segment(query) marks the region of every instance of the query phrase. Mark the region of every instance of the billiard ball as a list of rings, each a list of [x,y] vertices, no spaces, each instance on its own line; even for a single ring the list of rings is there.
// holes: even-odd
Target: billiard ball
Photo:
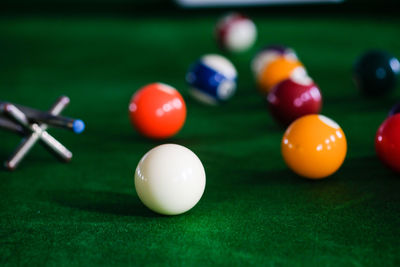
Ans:
[[[275,44],[274,45],[270,45],[266,46],[259,51],[257,52],[252,61],[251,66],[253,73],[255,77],[258,77],[264,66],[268,65],[270,62],[276,59],[280,56],[284,56],[290,60],[298,60],[298,58],[295,52],[292,48],[283,45],[279,45]]]
[[[184,146],[173,144],[163,144],[152,149],[145,154],[141,159],[136,168],[134,181],[137,194],[144,205],[155,212],[165,215],[175,215],[183,213],[189,210],[196,205],[201,198],[205,189],[206,177],[204,168],[199,158],[190,150]]]
[[[322,105],[322,98],[321,93],[317,85],[313,82],[311,78],[305,76],[301,79],[289,78],[277,84],[267,96],[267,101],[270,113],[279,123],[286,126],[298,118],[310,114],[317,114],[320,112]]]
[[[219,55],[209,54],[204,56],[191,65],[186,76],[186,80],[190,87],[190,92],[193,97],[207,104],[216,104],[229,100],[234,94],[236,89],[237,71],[231,62],[226,58]]]
[[[347,142],[343,131],[337,123],[325,116],[321,115],[312,114],[301,117],[293,122],[284,133],[281,144],[281,149],[283,158],[288,167],[297,174],[303,177],[313,179],[320,179],[331,175],[339,169],[345,158],[347,150]]]
[[[300,77],[307,76],[307,73],[303,65],[299,60],[283,56],[279,56],[267,64],[264,65],[261,71],[256,78],[259,88],[262,94],[266,95],[270,92],[273,86],[286,79],[293,77]]]
[[[389,116],[391,116],[395,114],[400,113],[400,102],[398,103],[392,107],[392,108],[389,112]]]
[[[375,139],[375,146],[377,154],[381,161],[386,165],[395,171],[400,173],[400,114],[394,114],[386,119],[380,126],[377,131]]]
[[[186,105],[184,100],[180,93],[174,88],[168,85],[161,83],[153,83],[140,88],[132,97],[129,106],[129,113],[131,122],[135,129],[144,136],[155,139],[162,139],[171,137],[177,133],[183,127],[186,117]]]
[[[384,95],[395,88],[397,77],[400,71],[400,64],[397,58],[384,51],[373,50],[365,53],[359,58],[356,61],[354,68],[354,80],[358,88],[367,96],[379,96]]]
[[[241,52],[249,49],[255,42],[257,35],[257,30],[255,25],[253,21],[247,17],[241,14],[237,13],[231,13],[224,16],[217,22],[216,31],[216,37],[217,41],[221,48],[233,52]]]

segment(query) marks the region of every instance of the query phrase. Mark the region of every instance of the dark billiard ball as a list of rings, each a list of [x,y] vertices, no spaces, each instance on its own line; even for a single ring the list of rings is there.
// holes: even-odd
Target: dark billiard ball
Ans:
[[[374,96],[378,96],[383,95],[394,89],[398,75],[400,71],[400,64],[397,58],[384,51],[373,50],[365,53],[357,60],[354,66],[354,80],[358,88],[367,95]]]
[[[400,173],[400,114],[395,114],[395,115],[388,117],[380,126],[377,132],[375,140],[375,145],[376,151],[378,156],[384,164],[396,171]]]
[[[322,99],[320,90],[314,82],[308,77],[303,77],[297,80],[292,78],[285,80],[274,87],[267,97],[268,106],[271,114],[279,123],[286,126],[298,118],[310,114],[317,114],[320,112],[322,105]]]
[[[291,48],[287,46],[279,44],[272,44],[267,46],[262,49],[265,52],[269,52],[276,53],[282,55],[294,57],[298,58],[297,57],[294,50]]]
[[[389,116],[393,116],[395,114],[400,113],[400,102],[398,103],[392,107],[392,108],[389,113]]]

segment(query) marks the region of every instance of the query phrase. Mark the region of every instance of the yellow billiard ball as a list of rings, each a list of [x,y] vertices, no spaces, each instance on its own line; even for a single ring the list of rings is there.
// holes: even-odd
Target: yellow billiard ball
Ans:
[[[282,155],[285,162],[294,172],[303,177],[313,179],[320,179],[331,175],[339,169],[345,158],[347,150],[347,144],[345,135],[343,131],[337,123],[325,116],[313,114],[304,116],[296,120],[287,128],[282,139],[281,146]]]
[[[307,73],[302,63],[296,58],[291,58],[283,56],[279,56],[279,57],[268,63],[264,65],[262,69],[257,76],[257,81],[259,89],[262,94],[268,94],[274,86],[283,81],[289,78],[306,76]]]

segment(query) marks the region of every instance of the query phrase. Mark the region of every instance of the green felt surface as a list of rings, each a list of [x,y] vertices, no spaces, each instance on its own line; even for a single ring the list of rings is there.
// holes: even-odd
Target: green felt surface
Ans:
[[[249,52],[237,55],[228,55],[239,71],[238,92],[230,102],[220,107],[207,107],[189,98],[184,78],[188,65],[203,54],[219,52],[212,37],[216,15],[188,15],[183,12],[162,17],[146,16],[118,18],[114,17],[9,17],[0,19],[0,99],[45,109],[61,94],[69,95],[71,102],[64,115],[82,118],[87,124],[87,130],[79,136],[59,129],[49,129],[51,133],[75,153],[69,164],[58,163],[42,146],[36,146],[15,172],[0,170],[0,265],[72,266],[114,265],[194,265],[339,266],[398,266],[400,262],[400,177],[383,166],[376,157],[374,150],[374,134],[390,108],[400,97],[400,87],[390,96],[380,99],[367,99],[360,96],[351,81],[351,68],[356,57],[368,48],[383,48],[400,57],[400,19],[312,15],[264,16],[258,14],[254,18],[259,30],[257,46]],[[312,181],[300,178],[286,168],[280,154],[280,142],[283,132],[270,117],[261,98],[257,93],[249,66],[255,50],[267,43],[283,43],[294,47],[310,74],[320,86],[324,97],[323,113],[341,125],[348,139],[348,155],[341,169],[326,180]],[[193,150],[203,162],[207,176],[207,186],[201,202],[185,215],[168,217],[154,214],[142,205],[134,190],[133,175],[138,161],[145,152],[164,141],[147,140],[139,136],[130,125],[127,112],[130,96],[140,87],[153,81],[161,81],[176,87],[183,95],[189,108],[185,126],[176,137],[165,141],[181,144]],[[21,139],[6,132],[0,132],[0,159],[5,160]]]

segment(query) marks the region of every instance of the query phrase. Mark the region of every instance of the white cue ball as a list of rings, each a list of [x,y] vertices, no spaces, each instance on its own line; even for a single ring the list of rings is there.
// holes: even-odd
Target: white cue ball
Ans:
[[[173,144],[163,144],[152,149],[145,154],[141,159],[135,171],[135,186],[137,194],[144,205],[155,212],[165,215],[175,215],[183,213],[189,210],[196,205],[202,196],[205,189],[206,179],[205,170],[199,158],[190,150],[184,146]]]

